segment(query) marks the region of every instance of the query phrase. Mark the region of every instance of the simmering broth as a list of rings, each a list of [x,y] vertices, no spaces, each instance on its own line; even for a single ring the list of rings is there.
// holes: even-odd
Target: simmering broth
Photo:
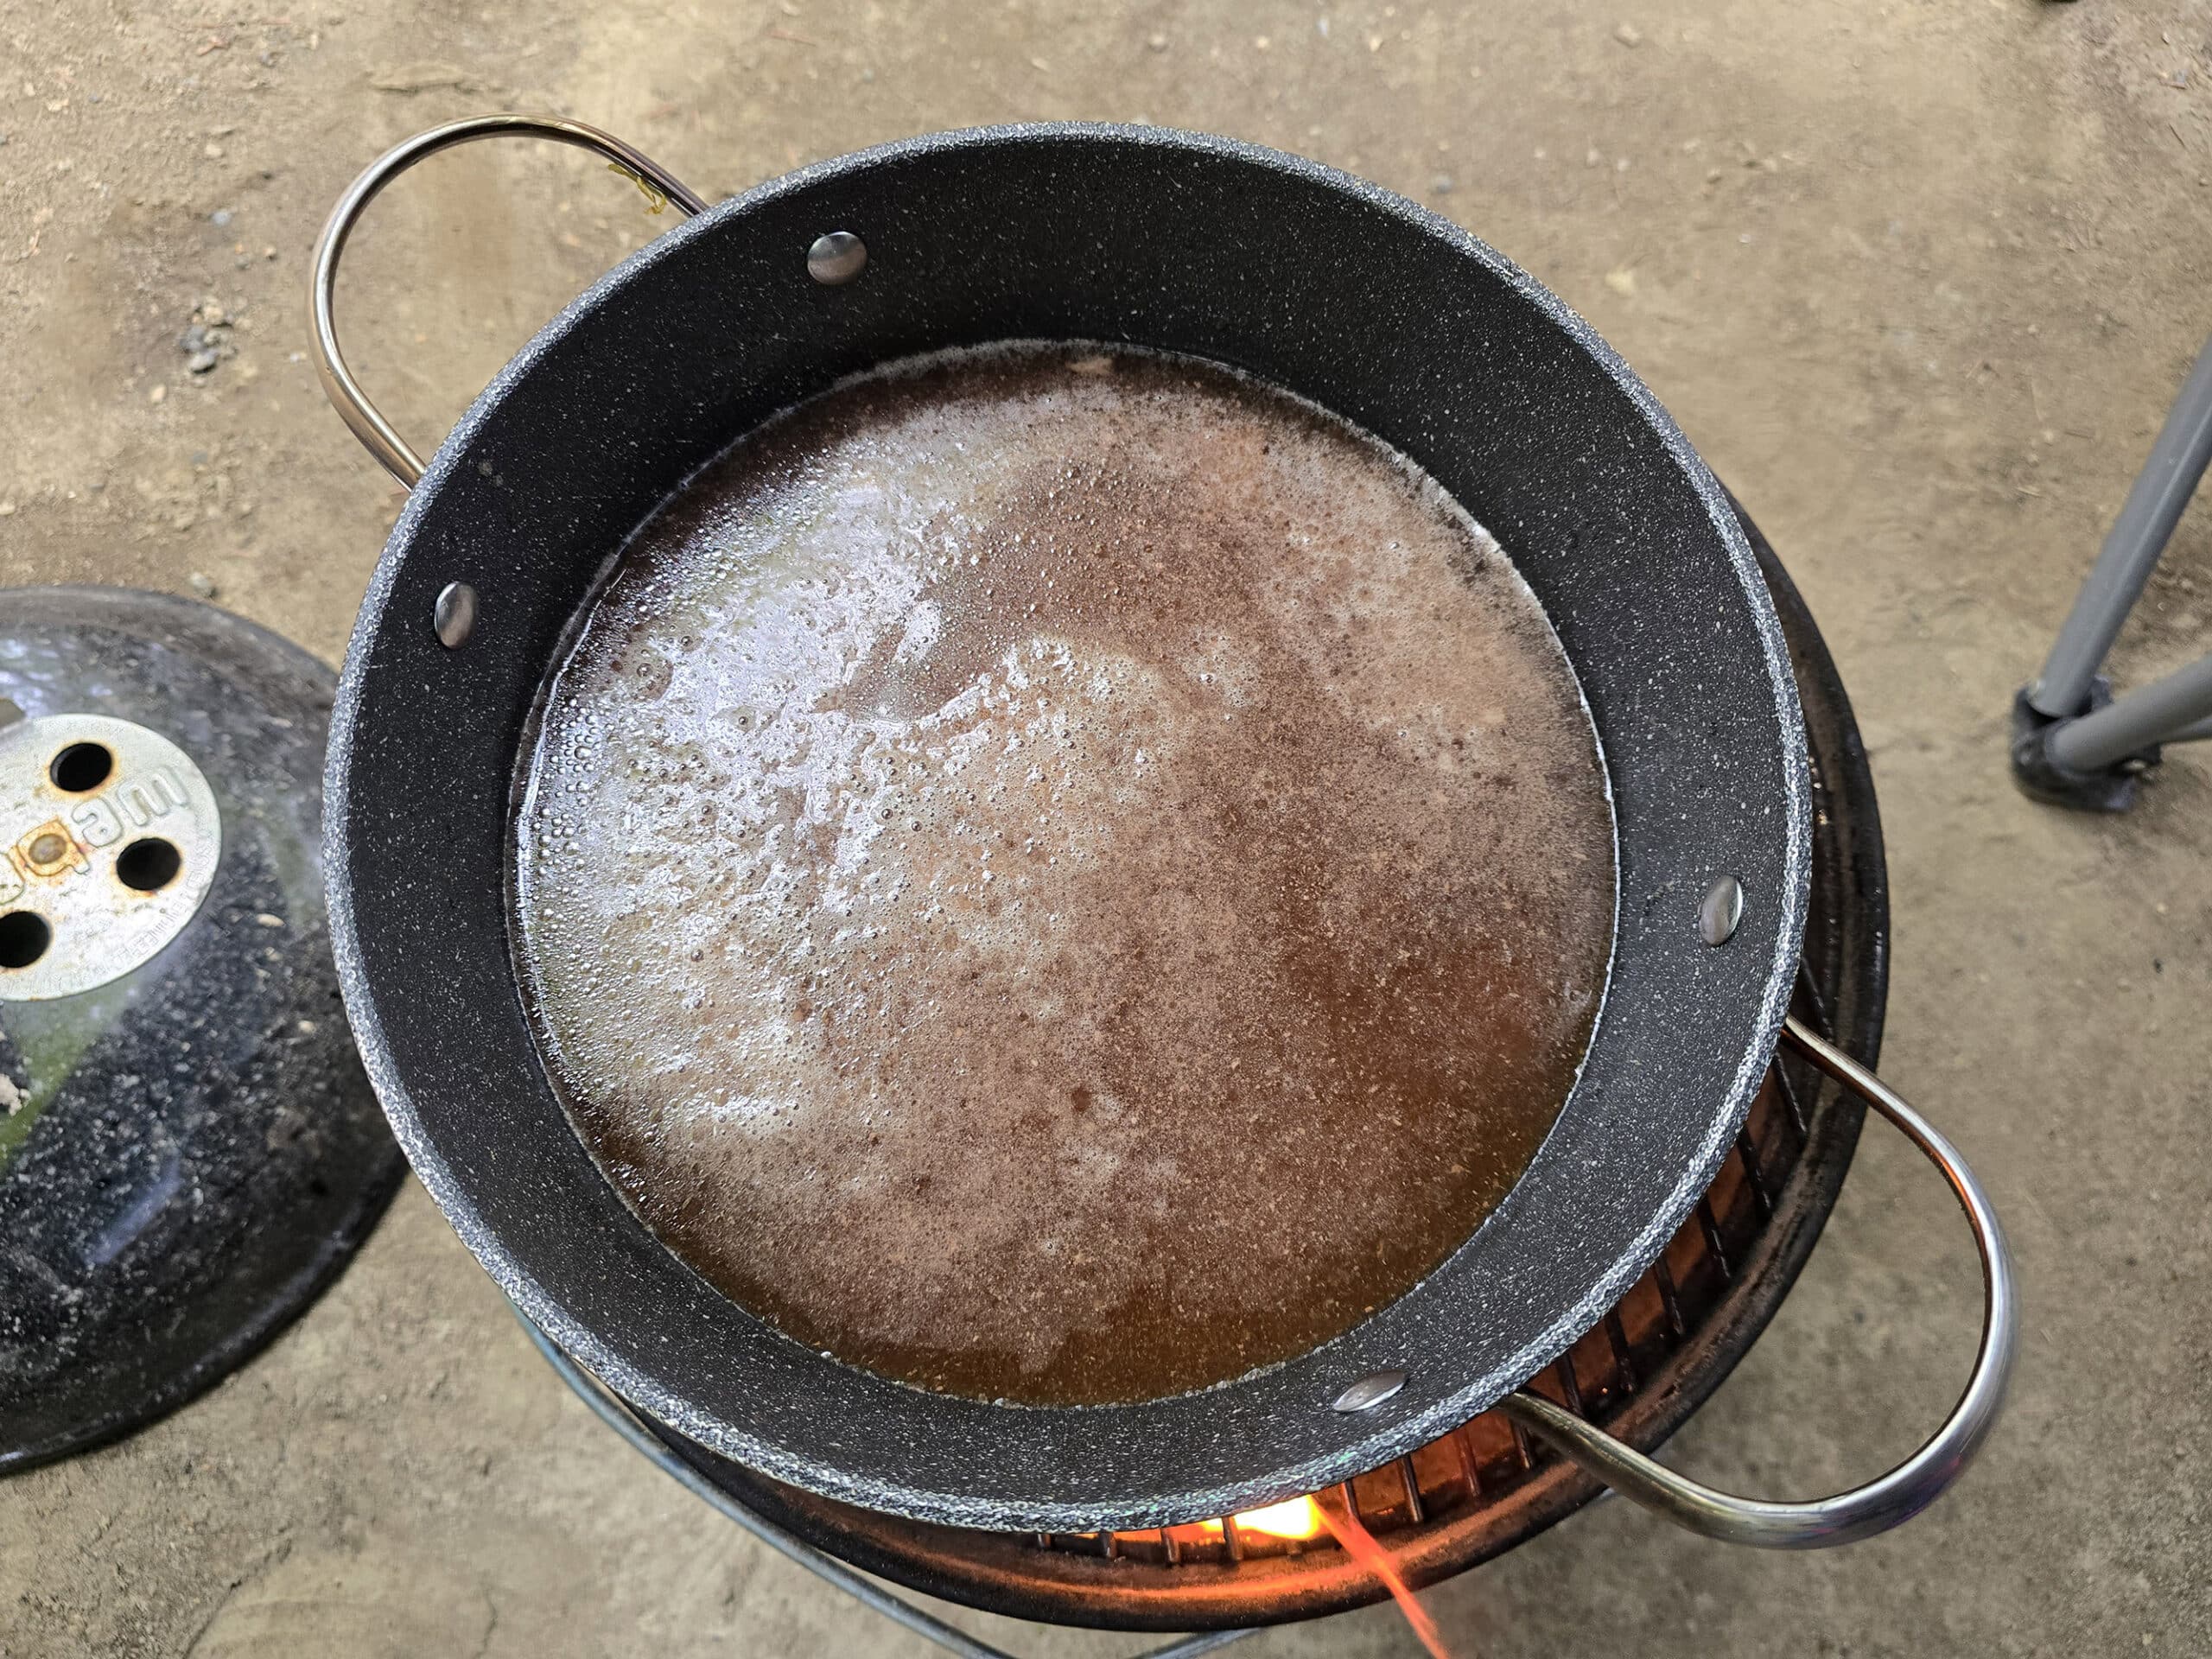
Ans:
[[[582,1141],[648,1228],[715,1287],[802,1342],[915,1386],[1038,1404],[1105,1403],[1198,1388],[1306,1351],[1408,1289],[1471,1234],[1522,1172],[1564,1103],[1587,1044],[1610,957],[1615,889],[1610,805],[1592,732],[1559,643],[1497,543],[1428,479],[1374,438],[1279,391],[1198,360],[1096,346],[1013,346],[898,364],[836,388],[751,433],[674,497],[622,557],[550,687],[531,759],[515,852],[516,948],[542,1046]]]

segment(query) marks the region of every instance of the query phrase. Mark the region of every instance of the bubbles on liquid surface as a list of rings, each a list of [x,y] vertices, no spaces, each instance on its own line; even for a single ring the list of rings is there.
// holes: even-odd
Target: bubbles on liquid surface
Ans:
[[[1088,348],[1016,348],[923,361],[855,381],[768,424],[696,477],[626,554],[556,681],[533,759],[517,842],[518,930],[542,1039],[586,1144],[653,1230],[724,1291],[810,1344],[905,1379],[993,1399],[1133,1398],[1220,1380],[1325,1340],[1412,1284],[1477,1224],[1525,1165],[1573,1082],[1606,966],[1613,902],[1610,817],[1588,724],[1555,640],[1497,546],[1430,482],[1375,441],[1278,392],[1192,360]]]

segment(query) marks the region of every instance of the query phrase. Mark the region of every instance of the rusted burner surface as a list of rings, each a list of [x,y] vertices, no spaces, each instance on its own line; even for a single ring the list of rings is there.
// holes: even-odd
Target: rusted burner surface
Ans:
[[[1661,1445],[1719,1385],[1770,1319],[1810,1252],[1847,1173],[1864,1115],[1861,1103],[1794,1059],[1771,1067],[1728,1163],[1656,1264],[1589,1333],[1528,1385],[1647,1452]],[[755,1510],[853,1564],[931,1594],[1033,1620],[1135,1630],[1195,1630],[1304,1619],[1380,1600],[1389,1592],[1327,1535],[1291,1539],[1230,1518],[1138,1533],[1007,1535],[908,1522],[804,1493],[671,1440],[685,1459]],[[1886,988],[1888,915],[1884,858],[1871,778],[1844,691],[1810,616],[1758,531],[1745,520],[1790,641],[1810,741],[1816,804],[1813,882],[1797,1012],[1869,1065],[1877,1058]],[[1465,1570],[1544,1530],[1598,1495],[1598,1483],[1527,1439],[1501,1414],[1492,1410],[1393,1464],[1313,1496],[1338,1516],[1351,1508],[1416,1589]]]

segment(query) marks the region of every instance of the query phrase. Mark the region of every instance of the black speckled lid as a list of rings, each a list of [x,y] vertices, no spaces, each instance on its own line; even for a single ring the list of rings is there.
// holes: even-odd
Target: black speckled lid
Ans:
[[[334,676],[303,652],[245,621],[190,600],[118,589],[35,588],[0,591],[0,696],[29,721],[85,714],[129,721],[162,735],[188,756],[215,796],[224,836],[213,883],[188,924],[151,959],[99,987],[50,999],[12,1001],[0,982],[0,1471],[24,1468],[128,1433],[206,1390],[253,1354],[332,1281],[380,1216],[404,1168],[355,1054],[339,998],[321,883],[321,776]]]

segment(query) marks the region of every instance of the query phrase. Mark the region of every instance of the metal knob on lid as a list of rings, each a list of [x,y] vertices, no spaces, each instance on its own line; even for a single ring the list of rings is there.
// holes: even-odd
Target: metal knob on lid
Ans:
[[[191,921],[211,887],[222,845],[221,817],[207,780],[189,756],[160,734],[131,721],[93,715],[66,714],[16,721],[0,729],[0,1001],[33,1001],[77,995],[117,979],[152,958]]]

